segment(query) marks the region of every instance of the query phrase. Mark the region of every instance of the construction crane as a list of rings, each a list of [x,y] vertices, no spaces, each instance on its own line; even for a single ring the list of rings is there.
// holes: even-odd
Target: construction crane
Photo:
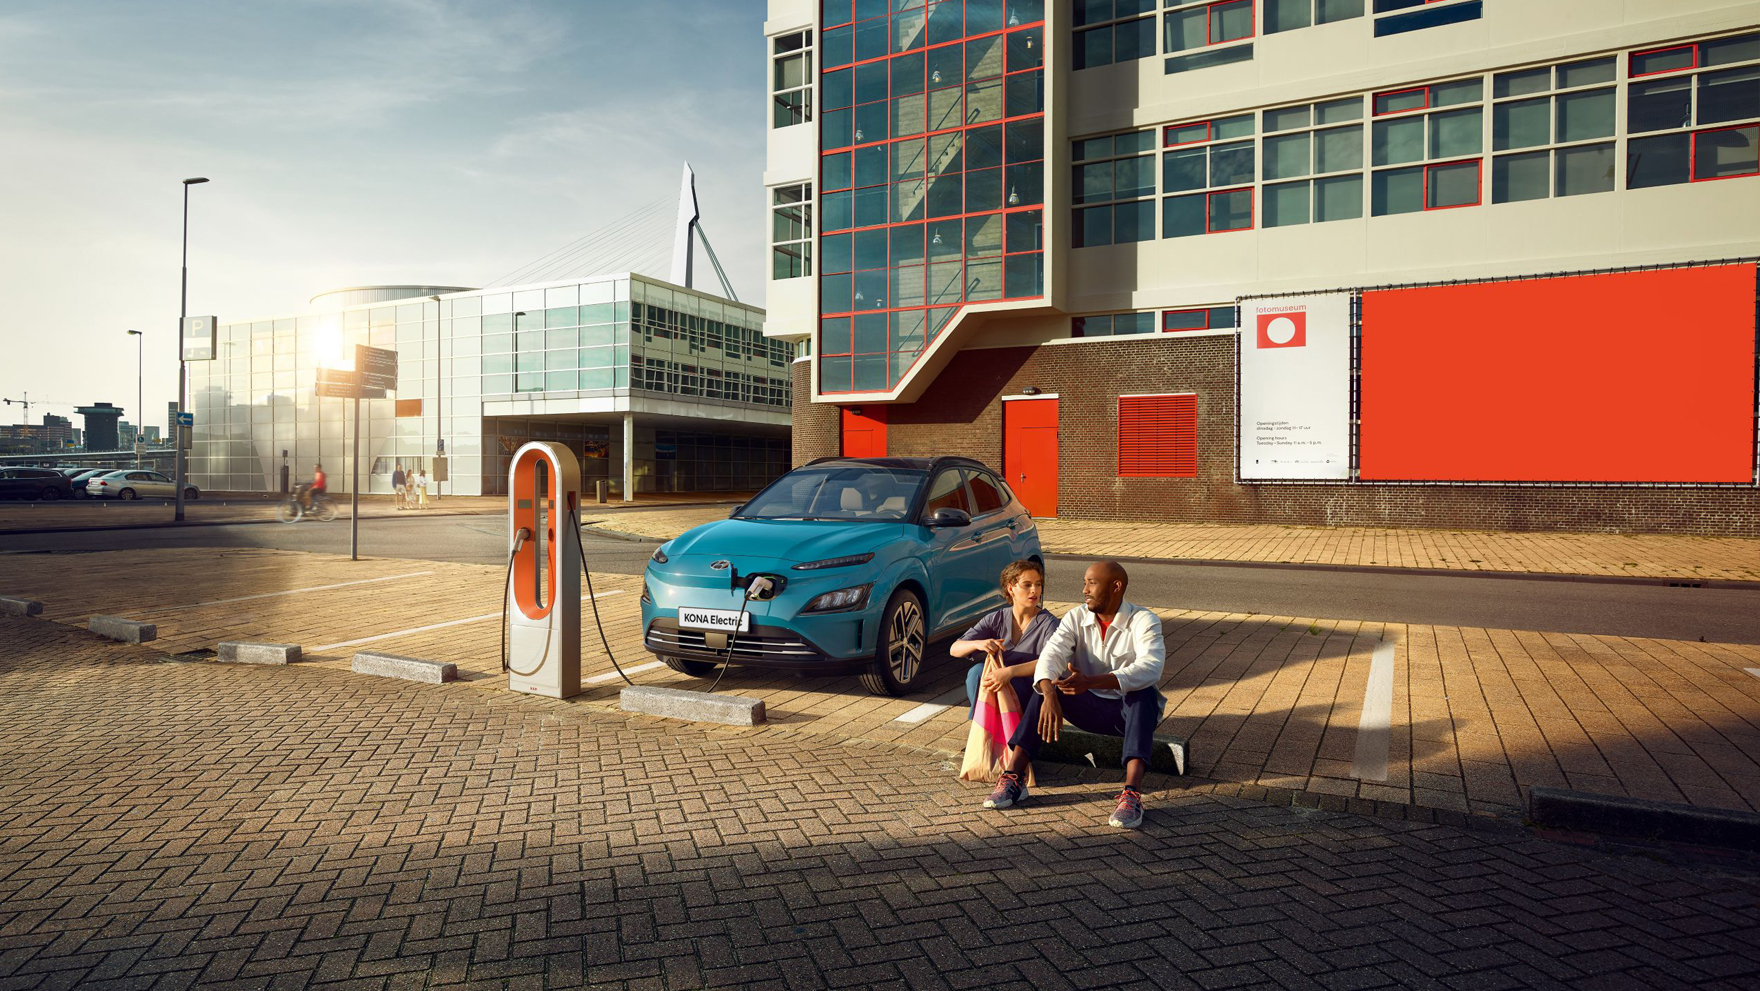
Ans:
[[[32,401],[28,397],[28,391],[23,393],[24,399],[0,398],[0,402],[7,406],[16,405],[22,405],[25,423],[29,423],[30,412],[32,405],[43,406],[60,406],[77,408],[80,404],[67,402],[43,400]]]

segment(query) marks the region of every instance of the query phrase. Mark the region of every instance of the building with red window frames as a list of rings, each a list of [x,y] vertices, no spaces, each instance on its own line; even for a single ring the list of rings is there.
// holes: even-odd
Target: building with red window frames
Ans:
[[[1760,1],[1700,0],[1619,4],[1587,0],[770,0],[766,29],[771,90],[766,181],[774,253],[764,332],[805,345],[793,368],[794,462],[826,455],[969,455],[999,466],[1030,508],[1045,516],[1193,521],[1760,534],[1756,401],[1756,259],[1760,257]]]

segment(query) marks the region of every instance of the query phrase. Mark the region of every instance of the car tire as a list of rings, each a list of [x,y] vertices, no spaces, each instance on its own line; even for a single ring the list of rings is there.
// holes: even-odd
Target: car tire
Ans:
[[[917,595],[906,588],[894,593],[882,615],[874,659],[869,668],[860,675],[861,682],[869,691],[877,695],[902,696],[923,681],[923,666],[928,640],[926,620],[921,601]]]
[[[714,662],[691,660],[669,655],[659,655],[660,661],[672,670],[685,674],[697,677],[705,677],[715,672],[719,665]]]
[[[134,489],[126,488],[121,490],[118,494],[120,498],[126,501],[131,501],[139,498]]]
[[[41,494],[41,501],[48,502],[56,501],[60,498],[60,494],[58,490],[53,488],[45,488]]]
[[[72,495],[73,499],[89,499],[90,497],[83,488],[73,490]]]
[[[186,501],[195,501],[199,499],[199,491],[195,488],[192,487],[185,490],[185,497]]]

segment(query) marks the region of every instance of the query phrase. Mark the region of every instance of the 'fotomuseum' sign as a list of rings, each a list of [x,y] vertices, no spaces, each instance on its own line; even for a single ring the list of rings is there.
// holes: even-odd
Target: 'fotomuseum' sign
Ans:
[[[1245,480],[1349,480],[1350,474],[1350,293],[1243,300],[1239,335],[1240,411],[1238,446],[1239,477]]]

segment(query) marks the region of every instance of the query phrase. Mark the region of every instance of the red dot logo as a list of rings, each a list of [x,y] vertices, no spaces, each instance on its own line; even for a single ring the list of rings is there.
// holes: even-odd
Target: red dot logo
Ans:
[[[1295,347],[1306,347],[1306,314],[1304,309],[1290,312],[1276,313],[1261,313],[1257,315],[1257,347],[1261,349]]]

